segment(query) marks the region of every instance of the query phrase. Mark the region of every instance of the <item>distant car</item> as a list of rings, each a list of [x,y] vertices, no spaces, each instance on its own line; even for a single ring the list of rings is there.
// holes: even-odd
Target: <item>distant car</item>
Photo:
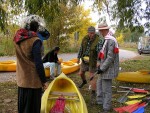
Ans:
[[[150,54],[150,37],[140,37],[138,43],[138,52],[140,55],[143,54]]]

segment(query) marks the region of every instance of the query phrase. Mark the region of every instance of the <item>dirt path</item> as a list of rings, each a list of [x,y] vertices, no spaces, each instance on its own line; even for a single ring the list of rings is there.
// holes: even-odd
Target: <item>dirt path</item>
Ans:
[[[120,54],[119,55],[120,61],[122,61],[134,58],[135,57],[140,56],[138,54],[132,51],[124,50],[120,50]],[[17,79],[15,77],[16,73],[14,72],[0,72],[0,82],[14,81]],[[60,59],[61,58],[64,60],[62,61],[66,61],[70,59],[75,58],[77,57],[77,53],[66,53],[68,54],[65,53],[63,54],[58,55]],[[8,57],[10,56],[3,56],[5,57],[0,57],[0,61],[11,60],[16,60],[16,57],[14,56]]]

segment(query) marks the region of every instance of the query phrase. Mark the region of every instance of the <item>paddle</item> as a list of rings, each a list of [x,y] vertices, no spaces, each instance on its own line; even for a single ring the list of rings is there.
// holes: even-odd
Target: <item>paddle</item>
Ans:
[[[139,108],[135,111],[132,113],[144,113],[145,111],[144,107],[141,107]]]
[[[141,102],[143,97],[145,100],[147,96],[148,98],[150,95],[150,94],[146,94],[148,95],[139,96],[141,95],[135,97],[140,97],[135,100],[127,101],[126,104],[130,105],[136,103]],[[131,98],[133,96],[128,96],[128,99],[130,97]]]
[[[125,106],[117,108],[114,108],[115,111],[121,113],[125,112],[132,113],[139,108],[145,106],[145,105],[150,98],[146,99],[142,99],[142,101],[141,102],[130,105]],[[140,112],[139,111],[139,113],[140,113]]]
[[[145,107],[149,105],[150,101],[150,100],[149,100],[146,105],[143,106],[138,108],[137,110],[132,113],[144,113],[145,111]]]
[[[127,98],[127,95],[131,92],[132,88],[126,93],[126,94],[121,97],[117,99],[117,102],[122,103],[126,102]]]
[[[138,95],[128,96],[129,99],[134,99],[141,98],[139,99],[143,98],[148,97],[150,96],[150,94],[145,94],[147,95]]]
[[[139,104],[141,103],[136,103],[136,104],[125,106],[117,108],[114,108],[115,111],[120,113],[127,112],[131,113],[137,109],[137,108],[145,105],[144,103]]]
[[[90,81],[92,81],[95,75],[96,76],[98,72],[97,70],[91,78],[90,76]]]
[[[124,111],[127,112],[131,113],[138,109],[140,107],[144,106],[145,104],[145,102],[141,103],[138,103],[130,105],[126,108],[123,108]]]
[[[142,101],[141,99],[139,100],[133,100],[125,102],[125,104],[130,105],[138,103]]]
[[[129,99],[133,99],[142,98],[146,97],[146,95],[131,95],[133,96],[128,96]],[[149,95],[149,94],[148,93],[148,95]]]
[[[133,92],[140,93],[148,93],[148,90],[137,88],[133,88],[129,87],[119,86],[119,88],[128,89],[130,90],[131,88]]]

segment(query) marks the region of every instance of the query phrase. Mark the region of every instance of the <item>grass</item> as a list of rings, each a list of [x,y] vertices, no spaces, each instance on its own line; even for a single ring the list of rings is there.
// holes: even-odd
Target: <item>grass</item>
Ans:
[[[119,44],[119,48],[126,50],[133,51],[137,51],[137,44],[132,42],[131,43],[129,42],[126,42]]]
[[[0,113],[17,113],[17,88],[16,83],[10,82],[6,82],[4,83],[0,83]],[[6,99],[11,99],[11,102],[9,103],[5,103],[4,100]]]
[[[1,41],[0,42],[0,56],[11,56],[15,54],[15,51],[13,42],[12,38],[4,37],[5,38]]]
[[[122,71],[131,71],[144,70],[142,69],[146,70],[150,70],[150,55],[142,55],[142,56],[135,58],[136,59],[126,61],[121,63],[120,66],[122,69]]]
[[[8,82],[4,83],[0,83],[0,100],[1,98],[0,105],[0,113],[17,113],[17,87],[16,83]],[[122,68],[121,72],[122,71],[135,71],[143,69],[150,70],[150,57],[147,55],[143,55],[145,56],[131,60],[126,61],[121,63],[120,65]],[[90,105],[90,91],[88,89],[88,83],[86,86],[81,89],[80,90],[80,91],[84,98],[87,105],[87,106],[89,113],[96,113],[100,110],[102,110],[102,107],[97,105]],[[122,85],[123,86],[135,87],[140,88],[149,88],[149,84],[141,84],[129,83],[121,82],[114,80],[113,81],[113,85],[118,86]],[[121,94],[116,92],[117,89],[114,88],[113,91],[113,99],[112,104],[113,102],[113,107],[119,107],[124,105],[120,104],[117,102],[116,101],[117,98],[123,95],[121,92]],[[77,73],[72,73],[74,74],[67,75],[78,85],[79,85],[81,81],[80,76],[77,75]],[[10,103],[4,103],[3,100],[8,98],[12,100],[12,102]],[[146,110],[148,110],[144,113],[150,113],[150,107],[147,107]],[[87,74],[87,79],[89,79],[88,74],[89,73],[85,73]],[[115,113],[114,111],[111,113]]]
[[[0,56],[10,56],[15,55],[15,49],[12,38],[7,38],[5,37],[4,39],[0,40]],[[66,45],[60,47],[60,53],[77,53],[79,49],[79,45],[75,46],[71,46],[68,42],[68,44],[64,44]],[[44,45],[44,50],[45,54],[51,50],[54,48],[48,48],[45,42]]]

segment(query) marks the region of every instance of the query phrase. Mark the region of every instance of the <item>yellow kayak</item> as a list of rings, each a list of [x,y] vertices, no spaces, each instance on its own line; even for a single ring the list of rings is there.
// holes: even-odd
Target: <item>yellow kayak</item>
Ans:
[[[63,73],[68,74],[69,74],[78,70],[79,70],[80,66],[80,64],[77,64],[77,59],[76,58],[68,61],[66,62],[62,62],[63,61],[60,57],[60,59],[58,59],[63,63],[61,64],[62,70]],[[0,64],[0,71],[5,71],[3,72],[12,71],[16,71],[16,61],[14,60],[10,60],[6,61],[1,61]],[[46,68],[45,71],[47,77],[51,76],[50,75],[50,73],[49,68]]]
[[[80,66],[81,65],[77,63],[77,59],[75,58],[76,59],[72,59],[68,61],[64,62],[61,63],[61,69],[64,74],[69,74],[74,72],[78,70],[79,70]],[[50,72],[49,68],[46,68],[45,71],[46,77],[49,77],[50,76]]]
[[[77,63],[77,59],[72,59],[72,60],[65,62],[62,63],[62,72],[65,74],[69,74],[78,70],[79,70],[80,66],[81,65]]]
[[[0,64],[0,71],[5,71],[3,72],[7,71],[11,71],[10,72],[16,71],[16,61],[12,60],[8,60],[10,61],[1,61]]]
[[[150,70],[140,70],[142,71],[132,72],[123,72],[119,73],[118,77],[116,79],[120,81],[128,82],[139,83],[150,83]]]
[[[47,89],[44,93],[42,97],[41,109],[41,113],[49,113],[52,108],[54,105],[56,101],[56,99],[57,99],[61,96],[63,96],[64,97],[66,102],[65,103],[65,112],[63,113],[88,113],[86,104],[81,94],[76,86],[73,81],[64,74],[63,73],[60,75],[55,79],[51,82]]]

